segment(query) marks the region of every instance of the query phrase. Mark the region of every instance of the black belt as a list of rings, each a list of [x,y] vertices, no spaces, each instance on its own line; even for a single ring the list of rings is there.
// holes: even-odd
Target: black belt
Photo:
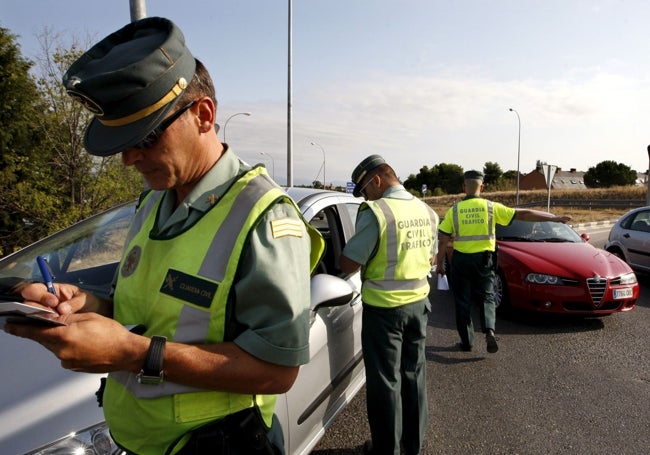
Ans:
[[[237,412],[217,421],[207,424],[192,431],[189,441],[177,454],[178,455],[276,455],[280,453],[270,442],[267,434],[267,430],[257,407],[253,407]]]

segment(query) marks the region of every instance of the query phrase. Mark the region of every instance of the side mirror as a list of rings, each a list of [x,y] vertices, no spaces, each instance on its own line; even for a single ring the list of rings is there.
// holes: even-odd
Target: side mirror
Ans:
[[[582,239],[586,242],[589,242],[590,238],[590,235],[588,233],[584,233],[580,235]]]
[[[354,289],[344,280],[335,276],[326,274],[316,274],[311,279],[311,310],[315,312],[324,307],[333,307],[347,304],[352,300],[355,295]]]

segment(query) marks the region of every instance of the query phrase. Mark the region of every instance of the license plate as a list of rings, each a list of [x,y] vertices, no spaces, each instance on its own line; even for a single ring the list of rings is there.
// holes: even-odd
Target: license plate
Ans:
[[[631,298],[633,295],[633,289],[631,288],[624,288],[622,289],[614,289],[613,292],[614,299],[620,299]]]

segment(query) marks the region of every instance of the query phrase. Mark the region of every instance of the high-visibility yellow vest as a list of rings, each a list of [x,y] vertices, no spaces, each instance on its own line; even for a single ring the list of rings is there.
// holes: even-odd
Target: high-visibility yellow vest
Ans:
[[[382,198],[375,201],[366,201],[359,210],[371,209],[377,219],[379,227],[379,241],[377,251],[363,269],[362,299],[366,304],[379,307],[392,308],[419,301],[427,297],[429,290],[427,275],[431,268],[430,261],[437,231],[437,215],[416,198],[410,200],[387,198]]]
[[[255,168],[237,180],[223,196],[191,229],[173,236],[173,240],[157,238],[152,234],[163,192],[151,192],[143,201],[134,219],[119,268],[119,275],[114,296],[114,318],[125,325],[142,324],[146,326],[145,336],[161,335],[172,341],[191,344],[207,344],[223,342],[230,313],[230,293],[240,259],[250,233],[267,210],[278,201],[295,204],[268,176],[263,168]],[[193,428],[250,407],[257,403],[267,426],[271,426],[276,396],[241,394],[199,389],[167,381],[155,386],[139,384],[134,373],[122,371],[109,374],[104,395],[104,412],[109,427],[118,444],[141,455],[162,455],[169,446]],[[318,232],[302,219],[292,227],[309,233],[312,244],[310,262],[313,271],[324,250],[324,242]]]
[[[454,204],[450,210],[452,218],[454,241],[454,250],[465,253],[474,253],[486,251],[494,251],[496,246],[496,238],[495,234],[496,224],[506,225],[510,223],[514,216],[516,210],[502,204],[478,197],[471,197]],[[446,229],[449,221],[445,219],[441,224],[441,230]],[[445,218],[449,216],[448,212]]]

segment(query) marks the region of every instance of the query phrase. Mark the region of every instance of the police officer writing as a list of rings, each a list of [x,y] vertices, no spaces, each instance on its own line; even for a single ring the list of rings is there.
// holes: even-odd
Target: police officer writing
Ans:
[[[459,346],[462,351],[471,351],[474,343],[474,331],[471,314],[472,304],[479,304],[482,329],[486,336],[486,346],[489,353],[498,352],[498,344],[495,335],[495,307],[493,287],[495,260],[494,254],[496,246],[495,233],[496,224],[509,225],[514,219],[528,222],[545,221],[565,223],[572,218],[568,216],[555,216],[549,213],[535,210],[510,208],[502,204],[484,199],[480,195],[483,190],[483,173],[472,170],[464,173],[464,182],[465,198],[451,207],[440,224],[439,231],[440,251],[446,252],[448,243],[453,237],[453,253],[451,261],[450,281],[455,303],[456,325],[461,340]],[[444,274],[444,262],[445,254],[439,254],[437,264],[437,273]]]
[[[367,381],[366,388],[368,418],[372,439],[365,444],[366,453],[397,455],[401,453],[412,455],[420,453],[427,426],[426,367],[425,348],[427,317],[430,311],[428,274],[437,252],[437,235],[438,217],[432,209],[404,189],[392,168],[378,155],[371,155],[361,162],[352,172],[352,180],[355,184],[353,194],[367,199],[360,207],[356,222],[356,232],[346,245],[340,259],[340,269],[346,273],[353,273],[361,267],[363,311],[362,318],[362,345]]]
[[[205,67],[192,56],[178,27],[165,18],[148,18],[126,25],[91,48],[68,69],[63,81],[68,93],[93,111],[94,117],[85,131],[84,146],[94,156],[121,154],[122,162],[139,170],[151,190],[143,194],[127,238],[111,298],[96,296],[72,284],[55,284],[56,295],[49,294],[42,283],[31,284],[21,292],[25,299],[50,306],[60,313],[67,326],[47,328],[7,323],[6,332],[38,341],[61,359],[62,367],[81,372],[109,373],[103,394],[103,410],[113,438],[127,453],[145,455],[223,453],[227,454],[284,453],[282,430],[274,414],[275,396],[290,389],[301,365],[308,361],[310,275],[324,248],[322,238],[304,222],[296,206],[261,167],[250,168],[219,140],[215,128],[217,103],[213,83]],[[142,335],[126,329],[126,325],[142,326]]]

